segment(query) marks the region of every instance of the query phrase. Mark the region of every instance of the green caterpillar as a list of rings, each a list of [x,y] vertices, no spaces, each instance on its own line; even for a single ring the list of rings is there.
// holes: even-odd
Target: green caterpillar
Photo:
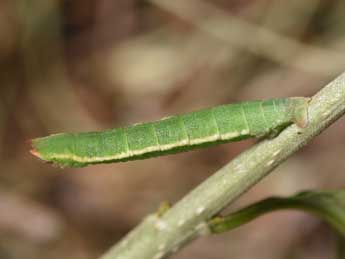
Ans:
[[[31,153],[43,160],[54,163],[60,166],[80,167],[92,164],[116,162],[141,159],[186,151],[201,147],[241,140],[250,137],[263,137],[276,134],[290,124],[295,123],[300,127],[305,127],[308,121],[307,114],[308,103],[309,99],[301,97],[288,98],[253,101],[223,105],[181,115],[169,117],[158,121],[138,124],[127,127],[108,130],[100,132],[70,133],[55,134],[46,137],[33,139]]]

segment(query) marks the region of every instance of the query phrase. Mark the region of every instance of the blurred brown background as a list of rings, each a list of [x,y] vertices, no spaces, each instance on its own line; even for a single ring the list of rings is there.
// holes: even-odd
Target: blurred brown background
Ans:
[[[11,259],[69,258],[80,259],[96,258],[132,228],[146,215],[155,210],[164,199],[175,202],[241,151],[256,141],[252,140],[181,154],[127,163],[92,166],[80,169],[59,169],[38,161],[29,154],[28,139],[58,132],[91,131],[127,125],[136,122],[158,119],[165,116],[220,104],[244,100],[292,96],[310,96],[345,69],[345,2],[341,0],[215,0],[211,1],[109,0],[34,0],[0,0],[0,258]],[[286,259],[333,258],[336,238],[326,225],[316,218],[302,213],[289,211],[270,214],[230,233],[201,239],[171,258],[178,259],[195,258],[202,259],[249,258],[266,259],[281,258]],[[345,123],[340,120],[240,199],[232,208],[237,208],[271,195],[289,195],[304,189],[345,188]]]

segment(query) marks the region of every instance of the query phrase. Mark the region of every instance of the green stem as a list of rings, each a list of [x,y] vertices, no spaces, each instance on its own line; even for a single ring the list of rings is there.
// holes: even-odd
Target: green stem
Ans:
[[[216,217],[209,221],[209,225],[211,232],[215,234],[220,233],[231,230],[244,224],[249,222],[255,218],[260,216],[266,213],[281,209],[307,209],[307,205],[302,202],[298,200],[279,198],[269,198],[255,204],[238,211],[229,215],[222,217]]]
[[[229,231],[246,223],[247,223],[255,218],[267,213],[283,209],[296,209],[301,210],[312,213],[320,217],[326,221],[330,224],[335,227],[335,229],[341,232],[341,234],[345,236],[345,233],[343,233],[343,227],[338,227],[343,225],[343,222],[339,221],[337,215],[330,210],[326,208],[323,204],[319,203],[316,196],[315,201],[311,200],[307,200],[297,196],[297,197],[284,198],[274,197],[263,200],[245,208],[226,216],[222,217],[215,217],[209,221],[209,225],[211,232],[215,234],[224,232]]]

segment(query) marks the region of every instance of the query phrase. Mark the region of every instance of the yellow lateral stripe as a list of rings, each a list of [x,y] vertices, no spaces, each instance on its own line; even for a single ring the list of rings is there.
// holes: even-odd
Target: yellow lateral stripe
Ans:
[[[209,136],[204,138],[192,139],[188,142],[190,142],[190,145],[194,145],[210,142],[215,141],[220,139],[220,138],[219,134],[214,134],[216,135]]]
[[[181,147],[188,145],[196,145],[219,140],[229,140],[233,138],[237,137],[241,135],[246,135],[250,132],[247,130],[243,130],[240,132],[234,132],[221,135],[217,134],[203,138],[195,139],[189,141],[186,139],[176,143],[163,145],[152,146],[139,150],[132,150],[127,152],[123,152],[118,154],[106,156],[83,157],[73,154],[52,154],[50,159],[72,160],[73,161],[82,163],[89,162],[107,161],[114,160],[118,160],[131,157],[133,156],[137,156],[152,152],[161,151],[166,151],[170,150],[174,148]]]
[[[239,136],[242,134],[239,132],[229,132],[231,133],[222,134],[221,137],[222,140],[228,140]]]

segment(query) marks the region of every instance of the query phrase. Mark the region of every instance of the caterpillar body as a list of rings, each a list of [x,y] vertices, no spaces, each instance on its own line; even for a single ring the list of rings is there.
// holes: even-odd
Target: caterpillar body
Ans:
[[[305,127],[308,121],[307,110],[309,98],[301,97],[286,98],[252,101],[223,105],[185,114],[173,116],[156,121],[137,124],[131,126],[107,130],[100,132],[68,133],[55,134],[45,137],[33,139],[31,153],[44,161],[51,162],[60,166],[80,167],[92,164],[117,162],[141,159],[186,151],[197,148],[255,137],[262,137],[278,133],[290,124],[295,123],[300,127]]]

